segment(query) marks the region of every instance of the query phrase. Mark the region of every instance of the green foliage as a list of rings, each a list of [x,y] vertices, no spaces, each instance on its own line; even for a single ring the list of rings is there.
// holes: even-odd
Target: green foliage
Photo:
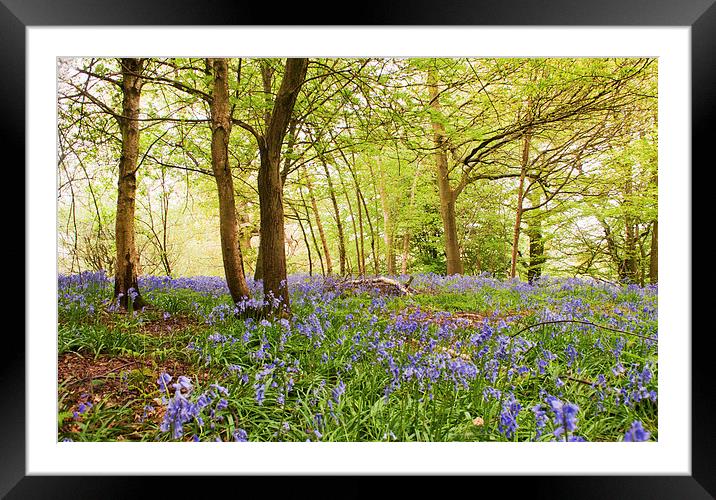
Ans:
[[[407,272],[445,272],[445,239],[436,184],[434,124],[444,128],[443,148],[448,160],[450,185],[456,197],[458,237],[465,273],[509,274],[520,172],[526,174],[517,266],[523,278],[530,265],[528,227],[539,220],[545,245],[540,271],[552,275],[593,276],[612,281],[624,279],[623,261],[637,254],[638,282],[647,283],[652,227],[657,218],[656,60],[629,58],[484,58],[332,59],[312,58],[308,76],[297,101],[293,134],[288,134],[282,155],[288,269],[297,273],[309,271],[308,241],[314,273],[326,259],[316,226],[320,216],[327,245],[336,269],[341,238],[350,270],[357,274],[356,242],[370,272],[387,272],[388,243],[400,269],[407,236]],[[149,58],[141,100],[142,125],[136,213],[137,246],[143,274],[222,275],[216,184],[211,175],[210,130],[206,123],[212,80],[202,58]],[[111,274],[114,266],[114,218],[120,138],[116,117],[107,111],[122,109],[119,88],[111,83],[121,77],[117,59],[63,58],[59,69],[58,126],[59,144],[58,237],[61,271],[105,270]],[[246,272],[251,275],[256,263],[260,220],[257,191],[258,146],[251,130],[265,133],[265,111],[271,108],[284,65],[277,59],[230,59],[229,91],[234,120],[229,146]],[[311,208],[301,169],[309,174],[318,212]],[[437,85],[439,108],[431,105],[428,91],[429,73]],[[521,167],[525,132],[530,135],[528,165]]]

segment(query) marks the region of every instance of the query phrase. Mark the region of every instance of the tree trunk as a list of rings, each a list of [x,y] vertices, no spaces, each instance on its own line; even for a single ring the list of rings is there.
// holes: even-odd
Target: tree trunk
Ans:
[[[362,203],[365,213],[367,223],[369,227],[370,237],[371,253],[373,261],[374,269],[375,274],[378,275],[380,273],[378,257],[377,256],[375,240],[375,233],[374,229],[368,208],[364,196],[357,183],[356,187],[359,199]]]
[[[636,283],[638,274],[637,255],[637,239],[635,233],[635,225],[630,212],[632,204],[631,198],[633,190],[632,179],[632,169],[630,165],[629,173],[629,177],[626,182],[624,191],[625,195],[625,212],[624,216],[625,230],[624,259],[624,275],[623,280],[627,283]]]
[[[528,224],[527,233],[529,240],[529,265],[527,275],[529,283],[533,283],[542,276],[543,267],[546,260],[545,254],[544,237],[542,231],[542,220],[541,207],[533,210]],[[539,190],[534,190],[528,196],[532,207],[537,207],[541,201]]]
[[[457,229],[455,206],[456,198],[455,192],[450,186],[447,157],[445,146],[446,139],[444,127],[437,117],[432,115],[431,120],[435,153],[437,181],[440,201],[440,211],[443,224],[445,245],[445,251],[447,263],[447,275],[460,274],[464,272],[463,265],[461,260]],[[436,72],[432,67],[428,72],[428,85],[430,97],[430,105],[436,114],[440,115],[440,106]]]
[[[331,200],[334,210],[337,229],[338,233],[339,256],[340,275],[346,275],[346,257],[345,240],[341,218],[337,200],[328,167],[322,155],[320,159],[323,166],[327,181]]]
[[[402,259],[401,266],[401,274],[407,274],[409,251],[409,247],[411,235],[409,229],[407,229],[403,237]],[[413,180],[411,187],[410,198],[410,210],[412,211],[414,207],[418,176],[418,166],[414,175]]]
[[[519,181],[516,214],[513,236],[512,252],[510,277],[515,279],[519,243],[520,229],[523,212],[524,188],[524,183],[529,160],[530,131],[524,133],[520,176]]]
[[[343,189],[344,194],[346,198],[350,216],[353,228],[355,247],[356,247],[356,263],[358,270],[358,275],[363,276],[365,273],[364,269],[361,264],[361,254],[359,244],[359,238],[355,215],[353,210],[351,201],[350,196],[343,180],[340,170],[338,170],[339,180]]]
[[[252,234],[251,225],[251,221],[246,212],[247,210],[246,204],[239,202],[236,215],[237,219],[239,236],[239,248],[243,257],[249,253],[251,248],[251,240]],[[244,261],[244,265],[246,266],[246,261]]]
[[[658,281],[658,221],[654,221],[653,224],[651,238],[651,244],[649,266],[649,280],[651,284],[656,284]]]
[[[142,81],[141,75],[144,63],[143,59],[125,58],[120,60],[122,69],[122,117],[118,119],[122,140],[122,146],[119,167],[115,234],[116,242],[116,256],[114,290],[114,296],[119,299],[120,308],[127,309],[130,305],[135,310],[143,307],[147,304],[140,294],[138,285],[139,261],[135,240],[136,173],[138,166],[139,136],[139,115]],[[130,289],[132,297],[130,301]]]
[[[312,254],[308,238],[300,216],[295,206],[291,206],[296,218],[303,236],[304,243],[306,247],[309,265],[309,276],[313,276],[313,271]]]
[[[362,207],[360,201],[360,192],[356,183],[356,201],[358,213],[358,220],[360,239],[359,238],[360,250],[360,260],[362,272],[361,273],[363,276],[366,272],[365,250],[364,239],[364,235],[362,211]]]
[[[298,189],[302,204],[303,209],[305,213],[306,220],[314,247],[318,256],[321,269],[321,274],[325,277],[325,268],[322,255],[315,234],[312,223],[311,224],[310,212],[303,193],[302,188],[299,183]]]
[[[236,210],[233,180],[228,159],[228,148],[232,122],[230,114],[228,87],[228,63],[226,59],[209,59],[213,75],[213,89],[210,109],[212,138],[211,146],[212,168],[217,186],[219,204],[220,236],[223,263],[227,284],[234,304],[246,298],[250,296],[244,272],[243,259],[239,244],[239,231]]]
[[[396,259],[394,245],[394,222],[391,212],[391,208],[385,184],[385,174],[379,164],[380,175],[380,179],[378,183],[378,187],[380,198],[384,224],[384,241],[386,249],[386,273],[391,276],[396,274]]]
[[[274,103],[266,133],[260,142],[259,147],[261,160],[258,175],[258,186],[261,218],[260,227],[260,244],[263,272],[263,287],[266,307],[271,310],[276,309],[270,298],[279,299],[278,309],[288,314],[290,309],[287,281],[285,246],[283,198],[283,184],[280,171],[281,148],[288,124],[307,71],[308,58],[289,58],[286,62],[284,75]]]
[[[329,276],[333,274],[333,266],[331,256],[321,218],[318,210],[317,203],[310,178],[305,168],[304,167],[303,171],[309,196],[321,242],[326,265],[326,272]]]
[[[653,221],[652,228],[649,264],[649,280],[652,285],[658,283],[658,217]],[[656,171],[652,175],[653,186],[658,187],[658,175]]]
[[[277,155],[273,155],[273,162],[267,151],[262,154],[258,178],[258,189],[259,193],[261,225],[260,230],[260,243],[261,265],[263,276],[263,285],[265,300],[268,301],[271,296],[282,301],[281,307],[288,309],[288,296],[286,284],[286,268],[284,222],[283,201],[283,192],[279,172],[279,164]],[[271,304],[267,303],[271,309]]]

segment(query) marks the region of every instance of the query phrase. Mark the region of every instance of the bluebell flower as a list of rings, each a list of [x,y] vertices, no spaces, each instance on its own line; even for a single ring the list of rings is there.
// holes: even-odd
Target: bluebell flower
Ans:
[[[247,442],[248,440],[248,435],[247,433],[244,429],[240,428],[233,433],[234,441],[239,442]]]
[[[632,442],[649,441],[650,433],[644,429],[642,423],[639,421],[634,421],[631,426],[629,430],[625,433],[624,438],[624,442]]]
[[[157,381],[158,386],[159,385],[161,392],[168,392],[168,389],[167,384],[173,379],[170,375],[165,372],[163,372],[160,376]]]
[[[576,422],[576,418],[579,408],[577,405],[568,402],[564,402],[553,396],[547,396],[546,400],[554,414],[553,420],[556,426],[554,434],[557,439],[565,432],[571,432],[575,430],[577,426]]]
[[[513,394],[509,394],[502,403],[502,409],[500,415],[500,420],[498,424],[498,430],[509,439],[512,438],[518,426],[517,422],[517,418],[522,407],[518,400],[514,396]]]
[[[546,411],[542,409],[542,405],[538,404],[531,408],[531,409],[535,416],[535,422],[536,432],[535,439],[539,439],[548,420],[548,417]]]

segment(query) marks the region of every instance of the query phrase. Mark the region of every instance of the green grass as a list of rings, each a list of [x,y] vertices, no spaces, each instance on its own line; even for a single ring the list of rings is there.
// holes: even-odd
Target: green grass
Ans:
[[[58,351],[61,356],[77,353],[89,359],[105,360],[117,357],[142,360],[143,367],[117,371],[128,390],[119,394],[114,383],[102,385],[102,376],[94,380],[100,399],[86,412],[73,419],[84,390],[60,384],[58,426],[59,440],[92,441],[136,440],[147,441],[233,439],[234,432],[242,428],[252,441],[517,441],[554,440],[559,421],[550,413],[547,396],[579,406],[574,434],[591,441],[620,441],[633,422],[639,420],[655,440],[658,436],[657,404],[651,400],[657,389],[657,344],[627,334],[657,335],[656,292],[626,287],[611,289],[581,283],[562,290],[554,283],[528,289],[518,284],[490,284],[467,290],[446,286],[413,296],[380,299],[370,294],[328,296],[319,284],[292,294],[293,314],[290,322],[245,320],[229,315],[220,321],[216,312],[231,305],[226,295],[216,296],[186,289],[154,290],[143,294],[153,307],[135,314],[105,312],[106,289],[87,288],[85,303],[96,304],[92,313],[69,302],[59,307]],[[210,400],[195,416],[182,423],[181,437],[160,426],[175,391],[161,392],[156,381],[165,369],[173,377],[170,386],[182,375],[189,377],[193,387],[184,404],[189,406]],[[484,321],[459,322],[447,315],[438,323],[439,312],[471,312],[487,316]],[[586,321],[626,333],[574,323],[547,324],[528,329],[510,338],[525,327],[556,318]],[[548,420],[539,437],[534,411],[537,404],[547,411]],[[514,424],[504,424],[512,397],[519,405]],[[419,310],[428,313],[411,321],[405,318]],[[650,380],[640,378],[648,367]],[[623,400],[636,394],[638,401]],[[479,416],[483,425],[472,423]]]

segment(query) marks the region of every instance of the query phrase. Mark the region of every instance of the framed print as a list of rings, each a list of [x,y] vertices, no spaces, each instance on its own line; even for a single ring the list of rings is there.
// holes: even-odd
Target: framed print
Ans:
[[[203,489],[210,483],[231,487],[249,476],[290,476],[281,486],[269,477],[251,478],[258,485],[270,480],[270,489],[284,487],[289,494],[298,486],[314,487],[325,479],[335,489],[342,485],[335,479],[352,476],[346,494],[371,493],[373,487],[362,487],[362,477],[385,476],[465,476],[504,489],[505,481],[529,494],[543,491],[558,498],[711,498],[715,496],[714,432],[710,425],[714,396],[706,358],[709,352],[709,329],[692,328],[693,263],[699,252],[692,253],[692,180],[700,180],[704,166],[694,171],[693,165],[708,165],[705,152],[711,147],[710,123],[714,119],[716,9],[712,0],[690,0],[646,7],[638,1],[574,2],[555,0],[537,5],[526,0],[493,5],[490,1],[467,5],[451,2],[438,5],[391,3],[390,6],[364,6],[347,23],[298,7],[295,12],[273,10],[269,5],[227,4],[111,2],[88,3],[76,0],[45,1],[0,0],[0,39],[3,47],[4,77],[0,81],[6,119],[2,122],[5,151],[21,151],[14,165],[24,164],[25,203],[25,338],[8,348],[2,368],[2,387],[5,389],[3,458],[6,465],[0,471],[0,492],[10,498],[112,496],[123,498],[143,494],[147,485],[164,495],[185,493],[189,483]],[[657,242],[662,264],[658,292],[658,329],[663,332],[658,341],[658,397],[646,390],[639,398],[650,398],[658,405],[658,435],[651,443],[589,442],[568,444],[500,442],[373,443],[355,440],[355,434],[346,433],[348,443],[249,443],[118,442],[124,440],[99,421],[95,425],[110,438],[74,443],[83,413],[100,400],[84,399],[73,416],[71,410],[58,410],[58,373],[70,364],[59,364],[57,354],[58,275],[57,209],[64,202],[58,194],[56,159],[64,146],[58,138],[57,92],[91,98],[86,87],[72,86],[63,89],[59,80],[74,58],[206,58],[206,68],[197,64],[204,59],[166,65],[155,75],[156,82],[169,83],[178,92],[171,104],[179,115],[192,106],[182,99],[199,99],[193,115],[181,115],[188,128],[214,119],[220,112],[213,96],[239,94],[238,82],[222,89],[216,82],[222,78],[217,74],[247,74],[252,70],[238,58],[467,58],[488,57],[496,59],[622,58],[654,61],[653,83],[658,81],[658,114],[655,105],[652,119],[655,131],[658,118],[658,148],[630,150],[629,155],[659,158],[659,227],[662,238]],[[308,169],[290,171],[303,177],[296,192],[303,204],[286,203],[286,218],[296,222],[295,248],[305,248],[311,275],[331,264]],[[359,193],[357,174],[352,170],[338,182],[355,182],[355,198],[346,197],[346,207],[366,215],[366,237],[360,220],[360,240],[366,247],[361,251],[355,229],[355,264],[360,278],[381,275],[375,249],[371,261],[369,245],[397,248],[398,245],[381,236],[372,241],[369,213],[387,229],[391,212],[378,202],[390,198],[375,183],[375,208]],[[230,116],[232,127],[242,128],[249,141],[256,140],[256,154],[287,146],[283,137],[275,137],[274,131],[290,129],[291,109],[283,122],[277,107],[251,122]],[[175,381],[176,400],[155,399],[156,407],[145,406],[145,418],[157,418],[172,412],[194,388],[188,379],[164,372],[154,384],[156,373],[150,372],[153,385]],[[150,155],[149,149],[180,129],[178,138],[165,146],[178,147],[178,141],[184,141],[182,125],[157,135],[145,152],[121,149],[121,163],[134,154],[136,161],[162,165],[162,177],[155,178],[165,200],[170,196],[165,190],[164,168],[176,168],[173,162]],[[515,126],[463,154],[466,184],[477,176],[467,162],[507,136],[526,141],[522,154],[528,157],[530,127]],[[263,81],[264,92],[290,108],[296,100],[288,85],[275,83],[273,69],[268,64],[253,69],[257,86]],[[206,158],[210,168],[195,160],[190,169],[215,178],[218,186],[221,170],[209,170],[222,161],[216,131],[227,125],[213,123],[204,144],[212,146]],[[80,68],[82,73],[114,86],[121,74],[123,84],[142,71],[122,63],[113,69],[100,66]],[[286,286],[286,267],[292,268],[280,259],[263,269],[263,297]],[[601,140],[589,135],[593,130],[601,130],[598,119],[587,128],[579,151],[564,147],[565,163],[589,170],[589,161],[582,163],[582,155]],[[495,111],[496,122],[503,120],[503,108],[530,114],[531,99],[522,102],[505,96],[503,105],[487,99],[483,104]],[[538,183],[549,202],[556,194],[549,194],[550,182],[561,187],[571,180],[563,171],[543,170]],[[124,100],[104,94],[111,106],[96,98],[92,103],[111,114],[131,107],[125,89]],[[498,263],[519,278],[519,244],[510,240],[513,250]],[[283,323],[266,321],[266,314],[290,324],[281,313],[266,312],[266,302],[255,317],[246,312],[248,320],[267,328]],[[406,282],[376,278],[371,285],[408,294],[413,277]],[[635,417],[635,426],[627,434],[620,428],[618,439],[596,438],[595,441],[640,440],[648,437]],[[154,226],[145,230],[156,237],[156,267],[169,276],[174,263],[161,260],[162,244]],[[162,425],[175,439],[157,441],[191,441],[189,431],[165,418]],[[426,68],[432,104],[441,97],[431,69],[419,61],[413,66],[421,71]],[[117,297],[117,305],[132,312],[137,290],[131,286]],[[555,435],[566,440],[574,428],[565,412],[561,423],[555,417]],[[227,340],[218,329],[206,344],[188,343],[195,354]],[[227,406],[221,396],[226,389],[213,383],[213,392],[203,401],[216,405],[216,412]],[[509,413],[502,402],[500,429],[484,441],[491,441],[498,435],[515,436],[509,432]],[[338,372],[326,399],[338,404],[345,387]],[[188,67],[204,75],[206,82],[192,81],[197,87],[188,86],[178,75]],[[260,406],[268,386],[261,386],[258,372],[255,381],[245,383]],[[528,200],[531,208],[542,203],[523,195],[522,184],[531,182],[524,166],[520,177],[519,200]],[[262,200],[278,195],[265,192],[268,175],[259,173],[257,194]],[[223,435],[210,433],[202,421],[195,440],[222,440]],[[224,264],[217,274],[228,273],[224,232],[214,252],[223,256]],[[446,249],[446,269],[436,274],[463,274]],[[331,205],[328,186],[321,184],[326,211],[335,206],[336,215],[325,215],[340,220],[335,199]],[[130,353],[115,365],[106,364],[102,377],[133,362]],[[379,164],[365,163],[363,175],[387,176]],[[217,320],[221,310],[212,304],[203,313],[208,325]],[[285,80],[307,68],[277,65]],[[323,423],[306,431],[306,441],[320,441]],[[642,315],[656,311],[656,286],[652,302],[637,305]],[[229,436],[245,441],[246,432],[232,421]],[[521,66],[494,66],[493,71],[500,74],[517,73]],[[122,114],[115,117],[125,138],[132,134]],[[582,108],[567,100],[561,110],[566,117]],[[503,150],[496,162],[509,162],[518,150]],[[424,148],[430,154],[446,145],[438,139]],[[441,205],[433,219],[443,222],[449,209]],[[142,380],[148,377],[141,367],[127,373]],[[122,177],[109,181],[107,191],[118,186],[122,193]],[[541,325],[569,321],[541,316]],[[484,425],[481,417],[468,413],[475,428]],[[272,248],[269,243],[257,243],[266,258]],[[371,311],[380,310],[380,299],[365,304]],[[237,163],[254,161],[229,155],[225,161]],[[170,325],[169,314],[156,318],[157,324]],[[445,435],[417,441],[453,441]],[[431,122],[436,137],[440,134],[440,119]],[[628,279],[628,261],[617,267]],[[258,339],[254,358],[265,355]],[[429,117],[441,112],[436,107],[419,116]],[[376,265],[374,273],[366,271],[366,259]],[[459,137],[469,144],[476,139],[467,133]],[[242,370],[240,364],[227,364],[230,371]],[[336,419],[331,404],[322,410]],[[575,382],[591,385],[569,371]],[[157,202],[149,195],[137,204]],[[642,381],[651,377],[651,372],[639,372]],[[273,269],[283,267],[283,282]],[[129,249],[127,259],[131,281],[132,266]],[[553,399],[561,411],[567,411],[561,401]],[[615,79],[630,73],[622,67]],[[124,348],[128,354],[136,348],[128,343]],[[97,136],[80,140],[95,144]],[[221,58],[235,58],[224,67]],[[558,129],[549,140],[566,133]],[[478,83],[486,86],[470,65]],[[295,406],[297,412],[313,403]],[[113,376],[117,383],[133,383]],[[166,476],[222,476],[179,478]],[[98,156],[98,162],[116,161]],[[519,238],[520,220],[514,223]],[[238,233],[225,233],[236,241]],[[608,240],[609,228],[601,221]],[[245,248],[252,249],[250,234]],[[272,279],[278,288],[268,290]],[[561,93],[544,101],[563,98]],[[466,99],[462,107],[475,105]],[[289,172],[286,166],[281,188]],[[643,334],[640,341],[654,339]],[[610,323],[616,332],[620,323]],[[396,269],[385,273],[396,277]],[[346,286],[347,278],[335,286]]]

